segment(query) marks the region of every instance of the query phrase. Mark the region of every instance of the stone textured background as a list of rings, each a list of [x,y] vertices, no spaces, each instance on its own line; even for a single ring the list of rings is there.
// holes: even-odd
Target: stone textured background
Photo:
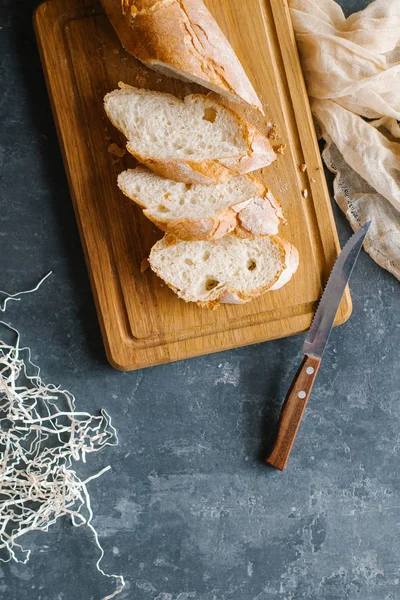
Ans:
[[[12,291],[29,287],[51,268],[55,273],[37,293],[9,306],[6,318],[23,332],[23,342],[33,349],[33,360],[42,366],[43,377],[75,392],[81,410],[97,411],[102,406],[111,413],[120,437],[120,446],[93,456],[79,473],[84,476],[109,463],[114,470],[90,484],[95,522],[106,551],[104,569],[124,575],[128,582],[120,600],[394,600],[400,597],[399,580],[400,529],[399,510],[399,471],[400,391],[399,348],[400,286],[362,252],[351,285],[355,312],[347,323],[334,332],[287,471],[283,474],[265,467],[259,460],[288,386],[300,360],[301,336],[126,374],[113,371],[106,362],[31,23],[35,0],[0,0],[1,83],[0,100],[1,141],[0,226],[0,287]],[[9,600],[99,600],[114,588],[95,571],[96,551],[89,531],[73,529],[66,518],[45,534],[30,535],[32,557],[28,565],[2,564],[0,571],[0,597]],[[351,234],[345,218],[335,209],[341,242]],[[366,0],[341,2],[348,13],[366,6]]]

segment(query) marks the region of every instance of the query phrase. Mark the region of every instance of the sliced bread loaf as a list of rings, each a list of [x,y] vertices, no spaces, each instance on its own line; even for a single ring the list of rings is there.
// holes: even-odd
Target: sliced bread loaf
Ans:
[[[118,178],[118,185],[125,195],[144,208],[144,214],[162,230],[184,240],[201,240],[222,238],[227,232],[235,230],[244,236],[249,235],[276,234],[283,215],[280,205],[269,190],[251,175],[235,176],[225,183],[213,185],[179,183],[156,174],[145,167],[140,166],[121,173]]]
[[[190,95],[181,100],[170,94],[134,88],[120,83],[120,88],[106,95],[104,101],[106,113],[112,122],[128,139],[127,148],[139,161],[157,173],[165,177],[186,183],[206,183],[223,182],[238,174],[247,173],[269,165],[276,157],[275,153],[266,137],[235,113],[208,97],[200,94]]]
[[[299,260],[297,249],[286,241],[276,236],[263,236],[255,238],[242,239],[231,233],[219,240],[215,241],[178,241],[172,236],[165,236],[152,247],[149,259],[152,270],[166,282],[168,286],[176,292],[179,297],[188,302],[197,302],[201,307],[214,308],[221,303],[243,304],[269,290],[276,290],[288,282],[297,269]]]
[[[224,95],[234,101],[244,101],[263,113],[263,108],[243,68],[228,41],[212,16],[201,0],[100,0],[124,48],[150,68],[174,78],[193,81]]]

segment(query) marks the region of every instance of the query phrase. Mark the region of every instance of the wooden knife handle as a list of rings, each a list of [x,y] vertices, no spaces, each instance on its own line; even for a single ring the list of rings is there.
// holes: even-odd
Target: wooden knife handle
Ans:
[[[279,418],[278,429],[271,453],[266,460],[267,463],[281,470],[285,469],[304,411],[311,392],[321,363],[321,359],[306,355],[294,379],[284,402]]]

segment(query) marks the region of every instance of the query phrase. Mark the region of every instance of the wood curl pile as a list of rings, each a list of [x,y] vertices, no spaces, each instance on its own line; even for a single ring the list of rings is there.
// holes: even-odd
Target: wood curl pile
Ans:
[[[29,560],[30,552],[21,545],[21,538],[31,531],[46,531],[60,517],[69,515],[74,526],[87,525],[93,533],[100,555],[96,567],[104,576],[115,579],[117,584],[115,591],[103,600],[109,600],[121,592],[124,586],[124,579],[120,576],[106,574],[99,566],[104,553],[92,523],[92,513],[87,484],[107,471],[109,467],[84,480],[80,479],[74,468],[76,461],[85,461],[87,455],[118,443],[116,431],[112,425],[110,416],[103,410],[98,416],[76,410],[74,396],[68,391],[54,385],[44,383],[40,376],[40,369],[31,360],[30,349],[20,347],[20,337],[19,332],[4,321],[0,321],[0,559],[4,563],[10,560],[25,563]],[[0,307],[4,312],[7,300],[18,300],[21,293],[13,295],[6,294],[7,298]],[[14,342],[1,340],[10,335],[14,336]]]

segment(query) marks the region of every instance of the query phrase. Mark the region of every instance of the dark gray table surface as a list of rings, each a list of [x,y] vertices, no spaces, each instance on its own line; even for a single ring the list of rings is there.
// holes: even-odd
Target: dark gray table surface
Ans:
[[[89,457],[87,465],[76,466],[83,477],[110,463],[112,471],[90,484],[95,523],[106,552],[103,568],[124,575],[128,583],[120,600],[343,600],[394,600],[400,597],[399,574],[400,537],[399,490],[400,371],[398,366],[400,301],[400,284],[362,252],[351,282],[354,310],[349,322],[334,331],[286,473],[264,467],[260,459],[271,437],[281,402],[299,362],[302,337],[295,337],[126,374],[114,371],[106,362],[71,202],[31,24],[35,0],[1,0],[0,5],[1,80],[0,103],[1,140],[0,253],[0,288],[15,291],[31,286],[51,268],[55,273],[37,293],[9,306],[5,318],[21,330],[24,343],[30,346],[45,380],[60,383],[76,395],[79,408],[95,412],[103,406],[111,413],[120,438],[120,446]],[[114,588],[94,570],[98,554],[89,530],[72,528],[69,519],[61,519],[48,533],[33,533],[24,542],[33,549],[30,562],[26,566],[9,563],[0,566],[0,597],[9,600],[99,600]],[[334,208],[342,243],[351,233],[344,216]],[[348,12],[365,7],[366,1],[342,1]]]

